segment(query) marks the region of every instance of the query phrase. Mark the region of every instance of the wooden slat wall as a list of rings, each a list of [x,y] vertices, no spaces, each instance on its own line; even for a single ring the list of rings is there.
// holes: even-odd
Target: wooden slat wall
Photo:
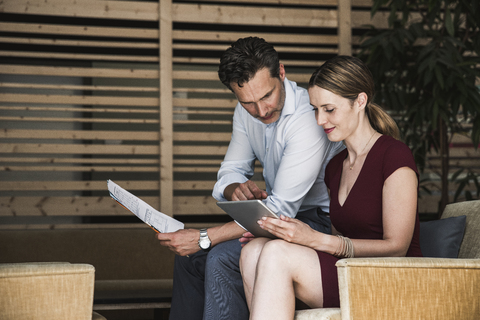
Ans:
[[[386,27],[385,16],[378,15],[371,21],[368,0],[312,0],[160,1],[48,0],[5,0],[0,3],[0,218],[0,228],[31,228],[142,226],[131,219],[131,214],[111,201],[106,188],[106,180],[111,179],[165,213],[188,222],[202,222],[210,216],[226,219],[210,194],[228,144],[235,98],[218,80],[217,67],[221,53],[237,38],[253,35],[262,37],[275,45],[287,70],[287,77],[305,86],[313,69],[335,54],[351,54],[358,44],[362,26],[369,24]],[[261,168],[257,166],[255,178],[261,185]]]
[[[159,77],[159,4],[145,2],[87,1],[3,1],[0,5],[1,18],[0,75],[0,121],[2,125],[0,152],[1,179],[0,190],[0,217],[10,224],[4,228],[47,228],[96,226],[98,221],[109,222],[101,226],[125,225],[118,218],[127,217],[126,223],[133,222],[131,214],[113,202],[106,191],[106,179],[112,179],[144,197],[159,209],[161,164],[159,130],[162,119],[160,104]]]

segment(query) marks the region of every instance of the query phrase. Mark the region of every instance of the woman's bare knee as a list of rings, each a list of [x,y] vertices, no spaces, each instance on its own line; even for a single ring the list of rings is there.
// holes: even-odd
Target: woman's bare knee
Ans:
[[[256,238],[243,247],[241,252],[240,259],[240,271],[247,269],[250,265],[256,265],[259,257],[262,251],[264,246],[270,239],[264,238]]]

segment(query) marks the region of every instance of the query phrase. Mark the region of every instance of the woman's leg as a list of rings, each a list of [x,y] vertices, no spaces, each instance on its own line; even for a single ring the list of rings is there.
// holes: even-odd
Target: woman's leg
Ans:
[[[257,266],[256,275],[250,310],[250,319],[293,319],[295,310],[295,297],[301,300],[309,306],[313,308],[323,307],[323,295],[320,265],[317,253],[311,248],[289,243],[282,240],[274,240],[265,244],[260,255]]]
[[[246,246],[242,248],[240,259],[240,271],[242,275],[246,300],[250,310],[251,304],[251,300],[255,278],[256,271],[258,259],[265,243],[271,240],[267,238],[256,238],[248,243]]]

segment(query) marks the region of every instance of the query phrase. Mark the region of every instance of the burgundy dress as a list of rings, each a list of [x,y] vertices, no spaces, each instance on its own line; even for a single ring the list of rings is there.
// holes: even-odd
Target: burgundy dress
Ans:
[[[393,172],[402,167],[408,167],[418,173],[411,151],[405,144],[391,137],[383,135],[379,138],[368,153],[362,168],[343,206],[339,205],[338,194],[344,159],[349,155],[346,149],[335,156],[326,167],[325,182],[330,191],[330,218],[335,229],[343,235],[352,239],[383,239],[382,212],[382,193],[384,182]],[[324,296],[324,307],[339,307],[339,295],[337,271],[335,264],[338,259],[329,254],[317,251],[321,266],[323,292]],[[417,210],[415,227],[412,240],[406,256],[411,257],[422,257],[419,242],[419,219]]]

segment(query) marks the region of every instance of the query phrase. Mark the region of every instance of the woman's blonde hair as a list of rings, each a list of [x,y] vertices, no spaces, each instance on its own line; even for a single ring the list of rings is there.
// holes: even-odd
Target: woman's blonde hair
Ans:
[[[337,56],[327,61],[312,74],[309,83],[309,87],[317,86],[349,100],[353,103],[360,93],[364,92],[367,96],[367,103],[365,111],[371,125],[374,129],[383,134],[388,135],[396,139],[400,139],[400,133],[397,125],[393,118],[389,115],[378,105],[372,102],[375,94],[375,87],[372,74],[366,65],[360,59],[350,56]]]

